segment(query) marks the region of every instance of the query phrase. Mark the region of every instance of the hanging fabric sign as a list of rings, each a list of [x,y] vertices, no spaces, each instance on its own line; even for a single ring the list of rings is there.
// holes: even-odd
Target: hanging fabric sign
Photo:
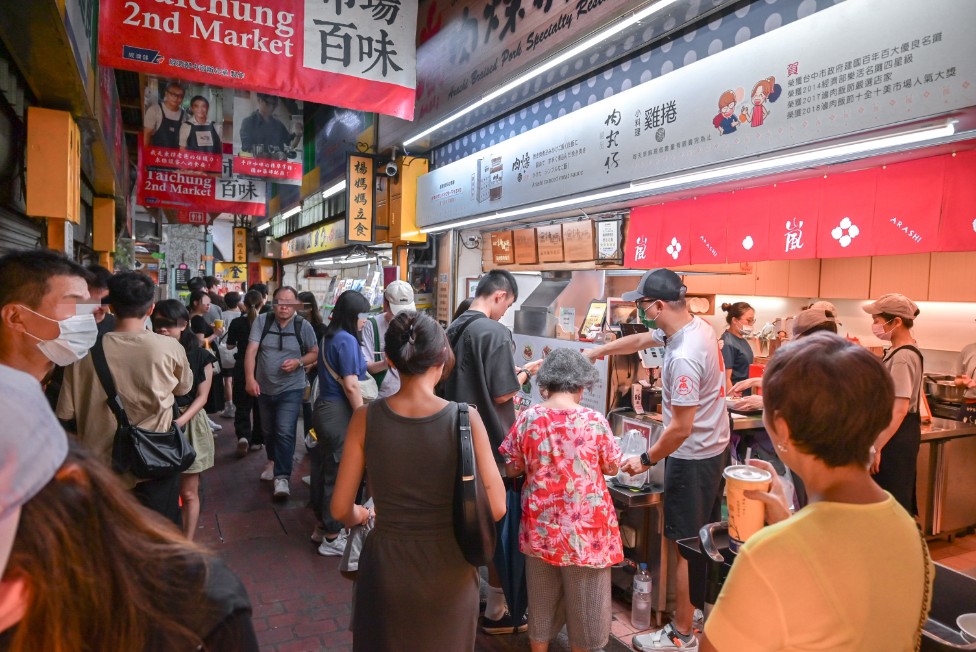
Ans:
[[[947,158],[945,164],[946,181],[937,251],[976,251],[976,175],[976,151],[964,151]]]
[[[201,84],[146,76],[143,90],[143,164],[151,168],[201,172],[220,173],[222,168],[224,110],[222,101],[223,93],[221,89]]]
[[[233,161],[233,173],[251,177],[266,178],[282,184],[301,185],[303,173],[302,158],[303,136],[303,102],[250,91],[237,91],[234,98]]]
[[[243,2],[219,0],[170,0],[151,2],[104,0],[99,5],[99,63],[110,67],[230,87],[413,119],[416,81],[416,46],[417,2],[365,2],[294,0]]]

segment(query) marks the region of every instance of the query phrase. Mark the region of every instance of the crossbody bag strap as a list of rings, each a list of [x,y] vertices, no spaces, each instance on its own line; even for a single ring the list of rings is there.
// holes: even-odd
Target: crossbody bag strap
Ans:
[[[891,350],[885,358],[885,360],[889,359],[898,351],[903,349],[911,351],[918,355],[923,374],[920,380],[917,399],[917,403],[920,411],[922,402],[922,391],[924,384],[924,357],[921,352],[915,345],[907,344]]]
[[[473,446],[472,431],[470,423],[469,408],[468,403],[458,403],[458,427],[459,457],[461,473],[461,481],[465,488],[472,487],[476,476],[475,461]]]
[[[327,351],[327,345],[325,345],[325,337],[322,341],[323,345],[320,349],[320,355],[323,363],[325,367],[331,376],[341,387],[342,385],[341,379],[328,363],[326,355]]]
[[[97,375],[106,394],[108,406],[117,420],[120,427],[129,427],[129,422],[124,407],[116,389],[115,383],[108,366],[103,347],[103,342],[99,338],[91,350],[93,364]]]
[[[374,344],[374,362],[382,361],[382,353],[380,349],[380,342],[377,319],[374,317],[367,318],[372,325]]]
[[[479,312],[473,316],[461,326],[451,339],[449,340],[452,350],[454,350],[458,342],[459,343],[464,332],[473,322],[479,320],[477,319],[488,317],[483,313]]]

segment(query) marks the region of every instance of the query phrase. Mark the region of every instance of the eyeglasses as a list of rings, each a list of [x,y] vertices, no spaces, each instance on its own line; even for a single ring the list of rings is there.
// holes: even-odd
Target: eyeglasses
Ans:
[[[167,90],[165,95],[170,95],[174,97],[182,99],[185,95],[185,93],[179,93]]]

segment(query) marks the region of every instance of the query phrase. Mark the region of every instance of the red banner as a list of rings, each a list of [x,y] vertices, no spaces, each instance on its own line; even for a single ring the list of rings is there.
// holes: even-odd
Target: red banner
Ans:
[[[740,191],[725,196],[728,197],[727,242],[728,249],[727,262],[753,262],[769,260],[769,230],[771,199],[771,188],[758,188]]]
[[[942,214],[937,251],[976,251],[976,151],[965,151],[956,154],[946,160],[945,192],[942,207]]]
[[[769,191],[770,205],[769,259],[781,260],[812,258],[817,257],[817,226],[824,181],[821,176],[811,179],[778,184]]]
[[[728,206],[727,201],[731,194],[724,194],[698,197],[694,202],[696,208],[694,220],[691,225],[691,250],[690,255],[692,264],[718,264],[725,263],[727,258],[727,224],[726,211]]]
[[[304,128],[303,123],[304,102],[248,91],[237,91],[234,98],[233,163],[233,174],[262,178],[292,185],[300,185],[303,177],[302,157]]]
[[[173,170],[148,169],[142,162],[141,134],[140,141],[137,182],[137,203],[141,206],[190,211],[219,213],[223,212],[262,216],[266,214],[266,182],[240,178],[224,178],[197,172],[188,172]]]
[[[690,238],[691,224],[695,217],[695,200],[681,201],[664,204],[661,231],[657,248],[654,253],[654,261],[657,267],[670,267],[687,265],[691,263],[691,247]]]
[[[892,255],[930,252],[936,249],[944,184],[945,157],[934,157],[886,166],[879,171],[874,219],[875,239],[874,255]]]
[[[162,2],[127,0],[101,0],[99,7],[99,63],[111,67],[241,89],[413,119],[415,92],[417,2],[361,3],[278,0],[274,2],[223,2],[215,0],[169,0]]]
[[[625,250],[625,266],[640,269],[650,269],[655,267],[652,261],[656,259],[654,252],[659,242],[663,215],[663,205],[659,205],[636,207],[631,211]]]
[[[878,169],[874,168],[855,172],[830,175],[826,179],[821,206],[817,237],[818,257],[823,258],[869,256],[874,253],[874,218]]]

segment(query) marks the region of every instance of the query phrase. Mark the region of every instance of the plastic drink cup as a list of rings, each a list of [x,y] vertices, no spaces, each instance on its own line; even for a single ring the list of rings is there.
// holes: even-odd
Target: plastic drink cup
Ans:
[[[224,320],[220,319],[216,319],[215,321],[214,319],[214,327],[217,328],[223,328],[224,324]]]
[[[747,490],[770,491],[773,476],[767,471],[753,466],[743,465],[727,466],[723,474],[726,481],[726,489],[729,523],[730,549],[734,554],[747,539],[764,526],[765,506],[761,501],[748,498],[743,493]]]

